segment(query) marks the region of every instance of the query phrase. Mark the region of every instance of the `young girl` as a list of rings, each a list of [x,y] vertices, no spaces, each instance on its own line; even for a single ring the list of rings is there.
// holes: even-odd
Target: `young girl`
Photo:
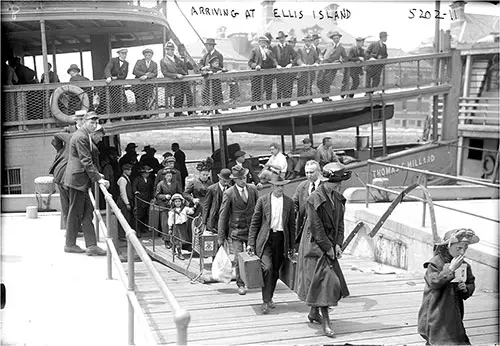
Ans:
[[[183,260],[185,259],[182,253],[181,249],[183,243],[190,243],[192,239],[189,239],[188,230],[188,215],[194,215],[194,209],[186,206],[185,199],[180,193],[176,193],[171,197],[172,208],[168,214],[168,224],[170,231],[173,236],[174,249],[177,253],[176,255],[179,259]]]
[[[166,248],[168,249],[171,247],[170,238],[167,234],[170,228],[168,224],[168,208],[170,205],[172,196],[178,193],[182,193],[181,183],[177,180],[172,177],[177,174],[174,169],[165,169],[163,178],[157,185],[155,194],[156,204],[161,207],[161,227]]]
[[[479,242],[478,236],[471,229],[457,229],[446,232],[443,242],[436,244],[434,248],[434,257],[428,262],[424,263],[424,268],[427,268],[425,279],[426,284],[424,290],[423,299],[418,318],[418,331],[428,344],[470,344],[463,324],[464,308],[463,301],[472,296],[475,288],[475,280],[470,265],[464,261],[464,255],[469,245]],[[456,275],[462,273],[464,275]]]

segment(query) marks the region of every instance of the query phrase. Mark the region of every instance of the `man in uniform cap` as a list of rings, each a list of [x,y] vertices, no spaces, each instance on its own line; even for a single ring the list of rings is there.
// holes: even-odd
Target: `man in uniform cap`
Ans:
[[[356,45],[350,48],[348,55],[347,61],[351,62],[355,62],[359,64],[365,60],[365,52],[363,48],[364,43],[365,39],[364,37],[356,37]],[[352,85],[350,90],[356,90],[360,83],[360,78],[363,74],[363,70],[362,67],[353,67],[344,70],[344,75],[349,75],[352,79]],[[347,95],[351,98],[354,97],[354,94]]]
[[[82,126],[72,135],[70,142],[68,162],[64,176],[64,185],[68,187],[69,197],[69,204],[67,222],[66,243],[64,249],[65,252],[74,253],[81,253],[86,252],[87,255],[105,255],[106,251],[98,247],[97,244],[94,226],[92,222],[93,216],[93,209],[88,190],[96,181],[109,187],[109,181],[105,180],[98,170],[92,156],[92,145],[90,135],[96,128],[98,124],[98,117],[94,112],[90,112],[85,115]],[[87,249],[83,251],[76,243],[76,239],[79,231],[83,232]]]
[[[379,35],[380,40],[376,42],[370,44],[366,51],[366,59],[371,60],[386,59],[388,56],[386,43],[387,39],[387,32],[383,31]],[[377,87],[380,83],[382,73],[384,68],[383,64],[366,66],[366,88],[373,88]]]
[[[127,56],[128,50],[126,49],[121,49],[117,51],[119,57],[111,58],[107,64],[104,71],[105,77],[108,84],[113,80],[123,80],[127,79],[129,63],[125,60]],[[126,103],[127,99],[124,91],[121,86],[110,86],[109,89],[111,101],[111,113],[118,113],[122,111],[124,103]]]
[[[270,41],[265,35],[258,38],[258,46],[252,49],[248,63],[249,67],[254,70],[258,71],[262,69],[270,69],[276,67],[277,62],[273,53],[269,48]],[[261,101],[262,91],[262,83],[264,88],[264,92],[266,96],[266,100],[271,100],[273,87],[274,75],[259,75],[251,78],[251,84],[252,102],[257,102]],[[265,108],[261,105],[251,106],[251,110],[258,108]],[[270,103],[266,106],[270,109]]]
[[[248,240],[248,234],[251,221],[258,195],[257,189],[252,185],[246,183],[246,177],[248,170],[240,166],[233,166],[230,177],[235,182],[233,186],[224,192],[218,223],[218,245],[224,245],[229,236],[232,240],[232,247],[234,255],[234,263],[236,271],[236,281],[238,288],[238,294],[242,295],[246,294],[245,284],[241,278],[237,258],[238,253],[245,251]]]
[[[262,297],[263,303],[261,308],[262,314],[267,314],[270,308],[275,308],[273,297],[281,266],[286,255],[292,256],[294,254],[295,234],[295,219],[294,204],[291,198],[285,195],[283,191],[284,187],[289,181],[279,177],[271,182],[273,188],[271,193],[261,196],[257,201],[249,230],[247,251],[251,254],[255,254],[260,257],[264,284],[262,288]]]
[[[202,73],[209,73],[207,72],[215,73],[222,72],[224,68],[223,55],[215,49],[216,41],[212,38],[207,38],[205,41],[205,47],[207,52],[201,59],[199,63]],[[202,92],[203,106],[210,106],[212,102],[214,105],[219,105],[223,103],[222,87],[221,80],[215,79],[206,79]],[[214,58],[215,56],[218,61],[218,66],[210,64],[210,60]],[[220,113],[217,109],[214,113],[218,114]],[[204,111],[207,115],[210,111]]]
[[[297,53],[292,46],[286,43],[287,35],[282,31],[278,31],[277,40],[278,38],[278,43],[271,48],[276,59],[278,68],[291,68],[294,64],[297,58]],[[295,77],[295,73],[281,73],[276,76],[277,99],[285,98],[291,98]],[[284,106],[289,106],[290,102],[288,101],[283,103]],[[282,103],[278,102],[278,107],[281,107]]]
[[[134,78],[144,81],[151,79],[156,78],[158,73],[158,67],[156,62],[152,61],[153,49],[147,48],[142,51],[144,58],[137,61],[135,65],[133,71]],[[149,109],[148,105],[153,96],[153,85],[149,84],[145,85],[134,85],[132,88],[136,97],[136,103],[138,107],[138,110],[145,110]]]
[[[328,36],[333,42],[327,49],[324,55],[323,64],[336,63],[340,63],[344,62],[347,58],[347,54],[345,49],[340,42],[342,35],[337,31],[333,31],[328,34]],[[330,94],[330,90],[331,86],[335,79],[338,69],[330,69],[325,71],[321,77],[320,76],[321,73],[318,73],[318,80],[317,84],[322,94]],[[347,76],[348,75],[344,74],[343,87],[347,82]],[[332,101],[328,96],[324,96],[323,99],[325,101]]]
[[[218,175],[219,181],[216,183],[208,187],[206,195],[202,205],[203,209],[202,218],[202,223],[205,225],[207,230],[215,234],[219,233],[218,232],[218,224],[220,208],[222,203],[223,198],[223,194],[231,185],[231,181],[230,177],[231,173],[231,169],[223,168]]]
[[[308,33],[303,39],[304,47],[298,49],[298,64],[301,66],[312,65],[317,66],[320,62],[318,53],[316,49],[312,46],[312,38]],[[315,71],[305,71],[299,73],[297,85],[297,96],[299,97],[308,96],[312,95],[312,86],[315,76]],[[307,103],[311,101],[311,99],[307,100],[299,100],[298,103],[303,104]]]

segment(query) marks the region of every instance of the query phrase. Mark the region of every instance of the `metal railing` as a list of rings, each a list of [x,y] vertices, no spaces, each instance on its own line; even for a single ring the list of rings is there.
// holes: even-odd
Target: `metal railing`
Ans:
[[[448,179],[459,182],[464,182],[475,185],[483,186],[495,189],[500,189],[500,185],[468,178],[460,177],[424,170],[396,165],[373,160],[367,160],[368,178],[368,182],[366,185],[366,195],[365,204],[367,209],[369,206],[369,197],[371,192],[370,189],[373,189],[396,195],[400,195],[401,191],[397,191],[378,186],[372,184],[371,171],[371,165],[377,165],[395,169],[398,170],[403,170],[422,174],[423,180],[422,186],[427,189],[427,177],[430,176]],[[454,211],[471,216],[498,223],[500,223],[500,220],[491,218],[440,204],[433,203],[434,206]],[[426,226],[425,219],[426,221],[426,209],[428,201],[417,196],[407,194],[405,197],[414,200],[423,202],[422,223],[422,227]]]
[[[245,111],[248,116],[253,117],[252,112],[248,113],[248,107],[257,108],[267,111],[271,109],[270,104],[282,104],[295,106],[310,102],[313,99],[327,99],[333,96],[346,96],[368,92],[409,90],[445,86],[450,80],[450,69],[438,78],[432,74],[433,60],[441,60],[446,67],[453,53],[439,53],[369,61],[359,63],[349,62],[267,69],[219,73],[214,73],[206,76],[196,75],[187,75],[183,79],[157,78],[142,81],[137,79],[129,80],[115,80],[108,84],[103,80],[84,82],[4,86],[2,89],[4,101],[2,114],[3,128],[10,131],[25,130],[27,126],[58,127],[66,125],[60,119],[71,121],[70,117],[78,109],[87,108],[96,111],[107,125],[118,121],[168,117],[188,113],[190,117],[202,117],[215,112],[231,110],[231,113]],[[380,81],[368,81],[367,75],[373,73],[378,70]],[[69,86],[78,87],[77,92],[66,90]],[[359,85],[355,86],[354,70],[357,74]]]
[[[120,280],[124,285],[127,290],[128,308],[128,339],[129,345],[134,345],[134,316],[137,316],[139,320],[149,331],[146,335],[148,341],[148,345],[156,345],[157,343],[152,335],[150,327],[138,300],[135,291],[135,280],[134,251],[139,257],[156,284],[165,299],[172,309],[177,330],[177,337],[176,344],[181,345],[187,345],[187,330],[190,319],[190,313],[181,307],[178,301],[163,280],[161,276],[155,268],[150,258],[137,237],[134,229],[132,229],[104,185],[96,184],[96,194],[94,204],[98,204],[99,196],[99,188],[104,196],[106,203],[106,222],[104,222],[100,213],[99,209],[95,209],[96,222],[100,225],[96,230],[100,229],[106,232],[107,258],[107,278],[112,281],[112,267],[114,262],[117,269]],[[112,228],[112,214],[115,214],[117,220],[123,228],[127,238],[127,254],[128,276],[124,269],[113,239],[117,235]],[[93,197],[90,191],[91,199]]]
[[[459,120],[459,124],[486,125],[493,125],[500,126],[500,106],[498,98],[468,97],[464,97],[460,99]]]

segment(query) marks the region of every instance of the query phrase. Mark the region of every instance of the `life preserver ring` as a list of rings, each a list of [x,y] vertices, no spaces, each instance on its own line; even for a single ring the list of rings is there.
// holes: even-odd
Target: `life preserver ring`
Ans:
[[[74,123],[73,115],[68,115],[59,109],[58,103],[59,99],[62,95],[66,93],[70,93],[74,94],[79,97],[82,104],[82,109],[88,110],[90,105],[89,100],[87,93],[77,86],[69,84],[57,88],[53,93],[50,98],[50,108],[52,113],[55,118],[63,122],[68,123]]]
[[[483,161],[483,174],[486,176],[492,174],[494,170],[495,166],[495,157],[492,155],[488,154],[484,156]]]

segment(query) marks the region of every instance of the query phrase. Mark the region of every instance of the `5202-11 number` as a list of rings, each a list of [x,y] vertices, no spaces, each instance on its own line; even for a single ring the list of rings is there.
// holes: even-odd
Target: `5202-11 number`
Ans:
[[[409,14],[408,18],[411,19],[417,18],[420,19],[429,19],[433,18],[438,19],[445,19],[445,18],[448,13],[439,11],[440,10],[434,10],[434,17],[431,12],[432,11],[412,8],[414,9],[409,9]],[[451,20],[456,20],[457,16],[455,10],[449,10],[449,16]],[[420,15],[417,14],[420,13]]]

